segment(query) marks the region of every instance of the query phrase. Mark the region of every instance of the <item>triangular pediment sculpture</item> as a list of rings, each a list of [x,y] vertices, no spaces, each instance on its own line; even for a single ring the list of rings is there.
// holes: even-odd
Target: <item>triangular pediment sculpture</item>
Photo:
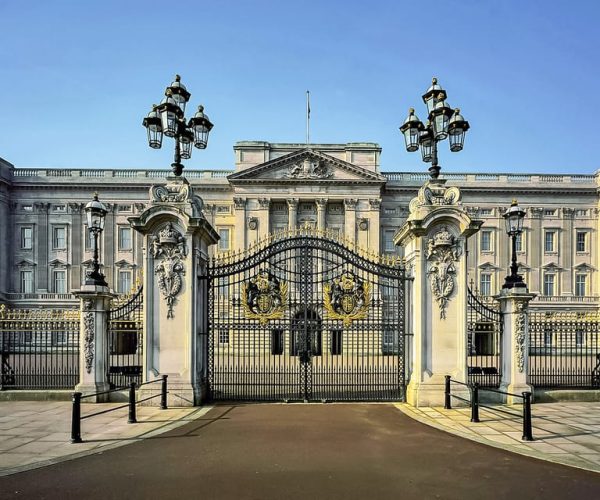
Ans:
[[[228,176],[229,183],[234,184],[265,182],[288,183],[352,183],[383,184],[387,180],[382,175],[324,153],[310,149],[303,149],[235,173]]]

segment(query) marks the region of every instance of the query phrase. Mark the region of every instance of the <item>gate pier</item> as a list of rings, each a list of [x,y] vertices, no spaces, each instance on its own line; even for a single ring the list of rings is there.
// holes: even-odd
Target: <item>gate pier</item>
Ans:
[[[451,375],[453,380],[467,382],[466,342],[467,336],[467,277],[466,240],[480,229],[482,221],[471,219],[460,202],[461,194],[458,187],[446,187],[444,179],[432,179],[420,188],[418,195],[410,202],[408,219],[397,233],[394,242],[404,248],[407,268],[412,272],[413,282],[411,295],[408,299],[412,313],[410,319],[413,335],[412,371],[407,389],[407,402],[415,406],[444,406],[444,375]]]
[[[149,207],[137,216],[129,218],[132,227],[143,235],[144,247],[143,265],[144,313],[144,330],[143,381],[151,380],[162,375],[169,375],[168,406],[190,406],[200,404],[207,396],[207,339],[208,325],[207,302],[207,275],[208,247],[218,241],[217,233],[203,215],[201,198],[193,194],[192,188],[184,177],[168,177],[166,185],[151,186]],[[151,392],[159,389],[149,384],[142,397],[152,396]],[[158,404],[158,399],[153,399],[154,404]]]

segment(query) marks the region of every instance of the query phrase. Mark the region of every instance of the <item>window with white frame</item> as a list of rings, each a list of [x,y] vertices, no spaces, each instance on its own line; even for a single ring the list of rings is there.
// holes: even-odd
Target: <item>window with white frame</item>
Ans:
[[[547,230],[546,232],[545,230],[544,241],[544,251],[547,253],[555,252],[556,251],[555,246],[556,235],[556,231],[552,230]]]
[[[67,228],[63,226],[53,227],[53,238],[52,243],[53,249],[66,249],[67,245]]]
[[[543,289],[544,293],[542,293],[546,296],[554,296],[555,294],[555,275],[556,274],[548,272],[544,274],[544,284]]]
[[[32,249],[33,247],[33,228],[31,227],[22,227],[21,230],[21,249]]]
[[[33,270],[20,270],[20,293],[33,293]]]
[[[523,252],[523,233],[520,233],[516,235],[515,241],[516,251],[519,252]]]
[[[480,283],[479,290],[481,295],[489,296],[492,292],[491,291],[492,277],[491,273],[481,273],[480,276]]]
[[[579,347],[584,346],[585,342],[585,333],[583,329],[579,328],[577,328],[575,334],[575,343],[577,347]]]
[[[579,252],[586,252],[587,250],[587,232],[585,231],[577,231],[576,234],[576,251]]]
[[[53,276],[53,287],[54,293],[61,294],[67,294],[67,275],[66,270],[56,270],[52,272]]]
[[[582,273],[578,273],[575,277],[575,295],[580,297],[586,295],[587,275]]]
[[[384,252],[394,252],[395,250],[394,241],[393,243],[394,230],[390,230],[386,229],[383,233],[383,248]]]
[[[226,251],[230,249],[230,229],[228,228],[220,228],[219,227],[218,232],[220,238],[219,243],[219,250],[222,251]]]
[[[126,251],[132,249],[132,231],[131,227],[124,226],[120,226],[118,230],[118,247],[120,251]]]
[[[483,252],[487,252],[492,251],[492,231],[488,230],[484,230],[482,231],[481,232],[481,238],[480,242],[481,246],[481,251]]]
[[[544,334],[544,346],[547,347],[551,347],[553,343],[553,333],[551,329],[545,329]]]
[[[119,270],[117,278],[117,292],[121,294],[127,293],[131,290],[132,284],[132,270]]]

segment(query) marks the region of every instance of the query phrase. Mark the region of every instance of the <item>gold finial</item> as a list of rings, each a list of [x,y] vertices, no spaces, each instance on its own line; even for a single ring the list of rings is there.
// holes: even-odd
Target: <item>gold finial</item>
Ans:
[[[515,198],[513,198],[511,204],[511,206],[517,206],[518,204],[517,199]]]
[[[170,88],[167,88],[165,92],[165,95],[168,97],[172,97],[172,92]]]
[[[415,112],[414,108],[412,107],[410,107],[409,110],[409,115],[413,115]]]
[[[460,114],[460,108],[455,108],[455,114]]]

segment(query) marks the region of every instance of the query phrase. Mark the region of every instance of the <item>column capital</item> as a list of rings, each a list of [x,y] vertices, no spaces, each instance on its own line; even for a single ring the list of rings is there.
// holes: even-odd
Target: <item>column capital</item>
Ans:
[[[263,210],[268,209],[269,209],[271,201],[269,198],[258,198],[259,208]]]
[[[344,199],[344,203],[345,209],[350,210],[356,210],[357,205],[358,203],[358,199],[348,198],[349,199]]]
[[[328,201],[328,199],[326,198],[318,198],[320,199],[315,199],[316,207],[317,205],[317,210],[323,210],[326,208]]]
[[[376,198],[374,199],[369,199],[369,202],[371,210],[380,210],[382,200],[380,198]]]
[[[234,205],[234,209],[237,210],[242,210],[246,208],[246,199],[241,197],[234,197],[233,199]]]
[[[291,209],[297,209],[299,203],[299,199],[297,198],[288,198],[287,201],[288,207]]]

